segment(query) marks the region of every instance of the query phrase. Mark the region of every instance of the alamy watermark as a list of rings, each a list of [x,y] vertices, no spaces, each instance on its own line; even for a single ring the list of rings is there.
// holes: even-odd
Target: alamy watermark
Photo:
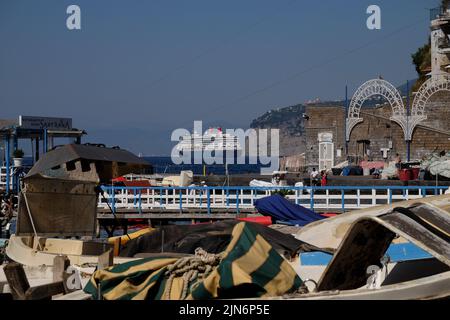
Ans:
[[[171,135],[171,141],[179,143],[172,149],[171,156],[172,162],[177,165],[184,164],[204,164],[208,165],[219,164],[233,165],[234,164],[261,164],[261,174],[270,174],[279,168],[279,129],[224,129],[210,129],[203,132],[203,125],[202,121],[194,121],[194,134],[184,128],[179,128],[174,130]]]
[[[70,30],[81,30],[81,10],[78,5],[72,4],[67,7],[66,12],[69,15],[66,20],[66,27]],[[376,5],[371,5],[367,7],[366,13],[370,15],[367,19],[366,25],[369,30],[381,30],[381,10],[380,6]]]
[[[81,30],[81,10],[79,6],[77,5],[69,5],[66,10],[66,13],[70,15],[66,18],[66,27],[70,30]]]
[[[381,28],[381,8],[377,5],[370,5],[367,9],[366,13],[370,15],[367,19],[366,24],[368,29],[371,30],[380,30]]]

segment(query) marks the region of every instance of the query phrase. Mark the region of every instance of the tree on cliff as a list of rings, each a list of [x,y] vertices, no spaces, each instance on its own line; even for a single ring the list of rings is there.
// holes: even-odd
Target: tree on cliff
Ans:
[[[426,75],[431,69],[431,44],[429,38],[428,43],[418,49],[412,56],[412,61],[415,66],[417,72],[419,76],[419,78],[412,89],[412,91],[416,91],[427,79]]]
[[[450,4],[450,0],[442,0],[442,3],[441,4],[444,9],[448,8]]]
[[[431,48],[430,39],[429,39],[427,44],[426,44],[418,49],[412,56],[413,63],[419,76],[424,76],[429,70],[431,66]]]

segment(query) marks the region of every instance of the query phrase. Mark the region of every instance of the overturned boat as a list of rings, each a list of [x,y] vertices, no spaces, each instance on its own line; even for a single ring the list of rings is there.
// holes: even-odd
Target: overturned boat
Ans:
[[[5,252],[9,259],[24,266],[32,279],[46,279],[51,272],[56,257],[62,255],[67,256],[71,265],[83,266],[94,270],[99,262],[100,257],[112,249],[112,244],[96,239],[97,227],[97,204],[101,191],[99,187],[100,183],[108,183],[114,178],[129,173],[139,173],[143,170],[147,170],[151,167],[146,161],[125,150],[117,148],[107,148],[101,145],[80,144],[71,144],[59,147],[45,154],[33,167],[23,179],[24,187],[20,192],[16,231],[8,241]],[[117,257],[114,263],[119,263],[131,260]],[[0,282],[4,280],[3,269],[0,275]]]
[[[365,216],[358,218],[351,224],[327,266],[315,266],[316,277],[318,273],[320,279],[311,281],[308,287],[302,288],[306,291],[281,298],[296,299],[435,299],[448,298],[450,294],[450,217],[449,208],[450,196],[439,197],[440,207],[424,203],[413,204],[406,207],[399,207],[378,216]],[[421,253],[418,257],[410,259],[397,259],[392,262],[392,257],[386,254],[390,248],[394,248],[400,246],[402,250],[414,250]],[[312,274],[300,266],[297,272],[305,278]],[[324,272],[317,272],[321,267]]]

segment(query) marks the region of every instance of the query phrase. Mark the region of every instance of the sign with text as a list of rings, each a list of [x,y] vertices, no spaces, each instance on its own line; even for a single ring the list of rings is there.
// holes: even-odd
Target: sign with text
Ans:
[[[23,116],[19,116],[19,126],[23,129],[34,129],[41,130],[45,129],[50,130],[72,130],[72,118],[63,118],[45,117]]]

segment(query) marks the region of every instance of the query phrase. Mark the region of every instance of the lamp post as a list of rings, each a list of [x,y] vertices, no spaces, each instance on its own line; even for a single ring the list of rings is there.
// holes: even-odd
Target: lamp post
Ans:
[[[346,156],[348,159],[348,142],[346,137],[347,135],[347,125],[348,107],[348,87],[346,84],[345,91],[345,103],[344,122],[344,130],[345,148]]]
[[[48,136],[47,129],[43,129],[43,152],[44,154],[47,153],[48,149]]]
[[[6,152],[5,150],[6,169],[6,194],[9,194],[10,190],[10,147],[10,137],[9,133],[8,133],[5,138]]]
[[[409,80],[407,80],[406,85],[406,89],[407,111],[407,127],[409,131],[410,110],[410,105],[409,86]],[[407,153],[407,161],[410,162],[411,150],[411,140],[408,139],[407,141],[406,139]],[[412,140],[412,132],[411,134],[411,138]]]

